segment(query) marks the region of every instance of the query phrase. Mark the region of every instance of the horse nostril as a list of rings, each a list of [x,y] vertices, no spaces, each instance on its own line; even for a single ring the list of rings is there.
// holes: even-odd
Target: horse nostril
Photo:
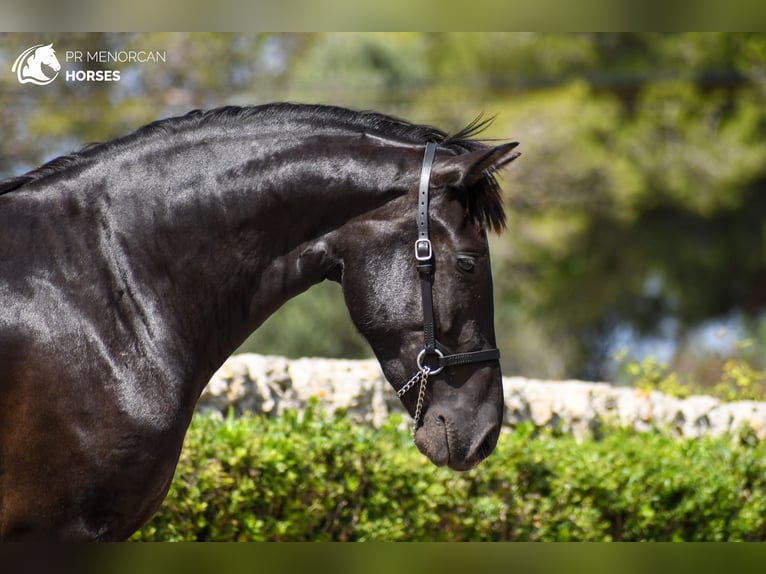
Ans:
[[[479,441],[477,441],[477,446],[473,449],[471,454],[475,457],[476,460],[482,460],[488,457],[494,449],[496,444],[497,438],[499,433],[497,425],[492,425],[487,430]]]
[[[480,445],[477,453],[480,459],[483,459],[489,456],[492,451],[494,447],[494,442],[488,436]]]

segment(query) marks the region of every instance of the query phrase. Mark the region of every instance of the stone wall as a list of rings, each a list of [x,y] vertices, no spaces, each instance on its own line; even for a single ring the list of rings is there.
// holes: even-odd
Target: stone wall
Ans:
[[[676,399],[658,392],[647,392],[608,384],[577,381],[547,381],[510,377],[504,377],[505,424],[510,427],[531,420],[538,428],[553,427],[578,435],[597,430],[603,423],[614,423],[641,431],[663,427],[680,436],[697,437],[707,433],[717,435],[749,427],[760,440],[766,436],[766,403],[749,401],[725,403],[709,396],[695,396],[684,399]],[[384,379],[378,363],[372,360],[299,359],[245,354],[231,357],[212,378],[199,401],[198,410],[224,413],[231,407],[237,415],[245,411],[277,415],[287,409],[302,409],[313,396],[329,412],[342,408],[356,420],[378,426],[390,412],[399,412],[407,416],[393,390]]]

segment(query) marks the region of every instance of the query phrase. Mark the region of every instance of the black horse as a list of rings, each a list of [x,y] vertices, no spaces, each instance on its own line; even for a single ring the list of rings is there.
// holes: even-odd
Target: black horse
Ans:
[[[477,122],[455,136],[379,114],[321,106],[277,104],[255,107],[227,107],[154,122],[129,135],[57,159],[29,173],[0,182],[0,539],[125,539],[156,511],[168,489],[197,399],[212,374],[241,342],[284,302],[325,278],[340,282],[352,320],[372,347],[386,376],[416,420],[415,445],[436,464],[467,470],[488,455],[496,444],[503,413],[502,379],[494,341],[491,275],[486,230],[501,230],[506,225],[500,190],[491,172],[516,158],[515,142],[491,147],[474,139]]]

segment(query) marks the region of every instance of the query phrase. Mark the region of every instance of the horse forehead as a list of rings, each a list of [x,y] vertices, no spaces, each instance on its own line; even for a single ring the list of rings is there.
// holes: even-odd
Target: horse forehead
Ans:
[[[460,202],[454,199],[447,199],[446,201],[440,202],[431,211],[431,218],[434,234],[442,239],[448,241],[455,249],[466,251],[485,251],[487,244],[486,235],[478,224],[469,220],[464,207]]]

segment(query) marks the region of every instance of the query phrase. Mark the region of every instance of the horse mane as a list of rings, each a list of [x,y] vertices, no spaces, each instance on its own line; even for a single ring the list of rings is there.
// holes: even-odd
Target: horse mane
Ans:
[[[259,126],[272,125],[282,130],[303,128],[315,133],[325,129],[342,132],[363,132],[408,143],[422,145],[431,142],[458,155],[488,148],[487,140],[475,139],[494,119],[478,117],[452,136],[435,127],[415,124],[399,118],[373,111],[356,111],[334,106],[282,103],[255,106],[226,106],[208,110],[194,110],[182,116],[158,120],[139,128],[130,134],[102,143],[90,144],[76,152],[56,158],[25,174],[0,181],[0,195],[73,168],[86,166],[104,154],[140,142],[165,139],[169,136],[194,130],[226,127],[239,128],[257,122]],[[505,228],[505,215],[500,187],[492,173],[485,172],[483,179],[458,196],[465,206],[467,217],[478,225],[498,232]]]

